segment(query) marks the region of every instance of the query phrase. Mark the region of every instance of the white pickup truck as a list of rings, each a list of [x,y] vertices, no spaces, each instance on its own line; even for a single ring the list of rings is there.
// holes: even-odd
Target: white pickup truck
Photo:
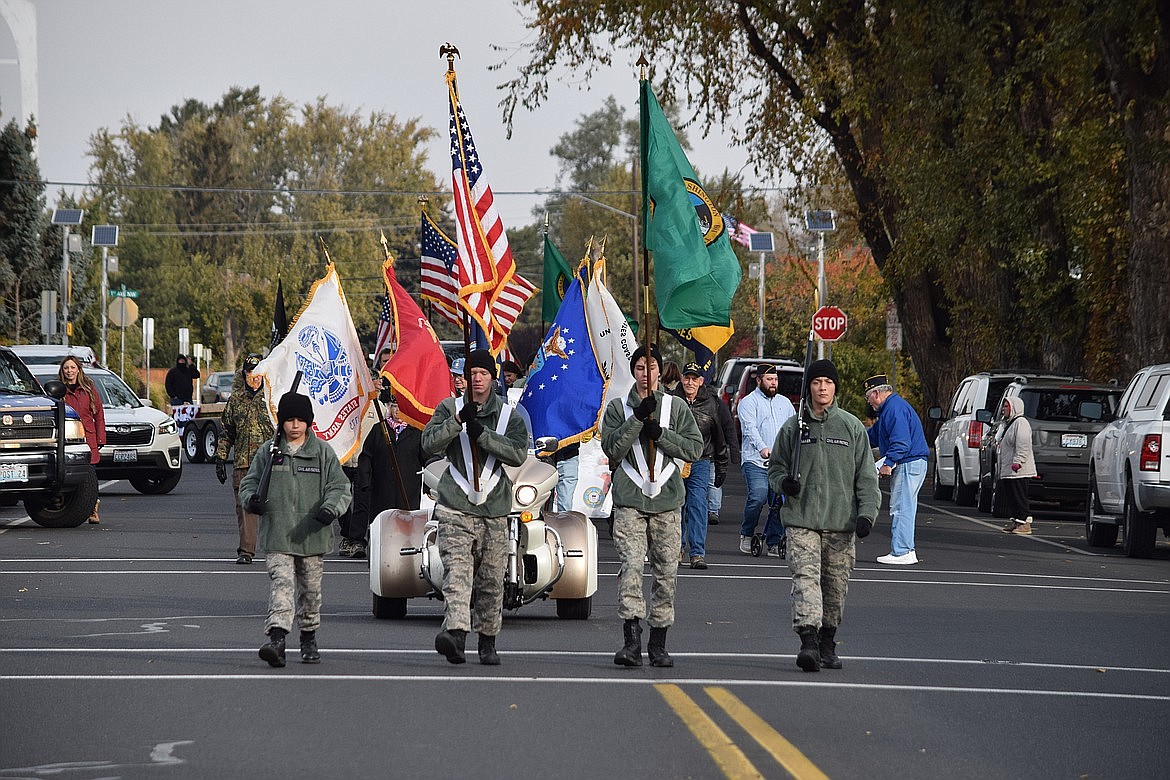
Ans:
[[[1155,547],[1158,528],[1170,538],[1170,387],[1170,363],[1144,367],[1133,377],[1121,400],[1117,417],[1099,432],[1093,442],[1090,458],[1086,515],[1086,538],[1091,547],[1112,547],[1116,542],[1120,528],[1124,527],[1123,548],[1128,557],[1151,557]]]

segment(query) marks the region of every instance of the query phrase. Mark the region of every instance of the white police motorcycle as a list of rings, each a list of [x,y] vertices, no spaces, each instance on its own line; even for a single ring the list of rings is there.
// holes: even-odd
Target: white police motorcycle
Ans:
[[[530,454],[520,467],[503,466],[513,486],[513,504],[507,520],[508,549],[505,572],[504,608],[511,611],[538,600],[555,599],[558,618],[585,620],[591,615],[592,597],[597,589],[597,532],[592,522],[579,512],[546,512],[559,477],[556,468]],[[439,481],[449,464],[445,458],[429,464],[423,471],[424,509],[414,511],[393,509],[380,512],[370,527],[369,570],[373,615],[381,619],[402,619],[406,616],[408,599],[418,597],[442,599],[443,566],[437,547],[437,521],[431,518]],[[555,449],[556,439],[541,439],[536,442],[537,452]]]

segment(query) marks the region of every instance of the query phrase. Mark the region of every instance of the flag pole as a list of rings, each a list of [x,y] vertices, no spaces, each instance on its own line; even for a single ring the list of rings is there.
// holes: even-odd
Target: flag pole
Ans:
[[[447,59],[447,77],[452,91],[457,98],[458,95],[457,82],[454,65],[455,58],[460,56],[459,49],[449,42],[445,42],[439,49],[439,57]],[[475,440],[470,440],[471,468],[473,479],[473,488],[477,493],[480,489],[477,444]],[[465,361],[469,360],[471,351],[470,344],[470,318],[465,306],[462,311]],[[467,389],[470,393],[470,384]]]
[[[652,358],[650,354],[656,343],[655,332],[650,329],[651,316],[650,309],[650,266],[649,251],[644,240],[642,246],[642,287],[645,337],[647,346],[647,369]],[[645,129],[643,125],[640,129],[640,151],[642,174],[642,218],[644,226],[648,218],[646,199],[646,170]],[[653,481],[655,477],[655,443],[653,439],[648,439],[648,456],[649,480]],[[647,68],[650,63],[643,52],[636,63],[639,67],[639,83],[647,81]],[[644,104],[640,108],[640,122],[644,125],[646,113]],[[644,103],[645,99],[640,90],[640,103]]]
[[[543,319],[544,303],[545,298],[550,292],[546,289],[541,290],[542,300],[542,309],[541,332],[546,334],[550,324]],[[549,231],[549,227],[550,223],[549,218],[549,213],[546,209],[544,213],[544,230],[543,235],[547,246]],[[547,288],[547,284],[543,286]],[[544,251],[547,252],[547,247]]]
[[[373,403],[383,435],[385,439],[395,473],[399,496],[400,509],[408,509],[404,486],[397,456],[395,443],[390,437],[388,424],[377,398]],[[394,260],[385,237],[384,232],[380,231],[380,242],[383,249],[385,260],[393,266]],[[395,310],[394,333],[390,343],[392,353],[397,352],[399,331],[397,319],[397,313]],[[387,284],[385,273],[383,273],[383,279],[385,294],[389,297],[391,292]],[[379,377],[384,384],[386,379],[381,375],[381,367],[377,366]],[[379,356],[375,355],[375,363]]]

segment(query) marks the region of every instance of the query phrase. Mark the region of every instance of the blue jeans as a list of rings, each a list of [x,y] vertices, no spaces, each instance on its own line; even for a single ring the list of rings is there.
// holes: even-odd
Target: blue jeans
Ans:
[[[688,548],[690,557],[705,555],[705,544],[707,532],[708,512],[708,495],[712,477],[713,465],[710,460],[699,460],[691,465],[690,473],[684,481],[686,494],[683,515],[683,545]]]
[[[900,463],[893,471],[891,478],[890,514],[891,518],[892,554],[902,555],[915,550],[914,535],[918,496],[927,472],[927,459]]]
[[[744,511],[744,517],[740,532],[741,536],[753,536],[758,525],[761,509],[767,507],[768,514],[765,524],[765,541],[768,546],[777,545],[785,534],[785,530],[779,516],[779,511],[775,494],[768,485],[767,468],[746,461],[741,465],[747,488],[747,494]]]
[[[715,487],[714,482],[714,469],[713,467],[710,481],[708,497],[708,511],[710,515],[718,516],[721,510],[723,498],[723,492],[722,487]]]
[[[572,510],[573,499],[578,480],[578,471],[579,455],[560,461],[556,465],[559,476],[555,491],[556,495],[557,512],[566,512]]]

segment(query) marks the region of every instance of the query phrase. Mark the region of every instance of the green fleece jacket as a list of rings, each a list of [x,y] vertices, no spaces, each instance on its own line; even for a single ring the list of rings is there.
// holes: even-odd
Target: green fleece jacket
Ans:
[[[614,505],[634,508],[644,512],[657,513],[681,507],[686,497],[683,480],[677,468],[654,498],[649,498],[627,474],[621,465],[624,460],[636,469],[635,447],[641,448],[648,463],[648,438],[642,434],[643,422],[631,415],[627,420],[621,399],[613,399],[606,408],[602,424],[601,444],[612,471],[612,493]],[[687,403],[682,399],[674,398],[671,405],[669,427],[664,426],[663,434],[655,443],[655,452],[677,460],[692,463],[701,457],[704,441]],[[660,390],[654,393],[657,405],[653,414],[655,419],[660,419],[664,393]],[[636,408],[641,401],[635,388],[630,391],[625,403]]]
[[[521,415],[513,410],[503,435],[495,432],[503,407],[502,399],[494,393],[480,407],[477,418],[484,430],[475,443],[479,468],[482,469],[487,457],[492,454],[500,465],[520,466],[527,458],[529,433]],[[512,482],[500,467],[500,478],[483,503],[476,505],[468,498],[467,491],[458,485],[448,467],[438,484],[438,503],[460,512],[482,517],[504,517],[512,508]],[[443,456],[462,473],[467,474],[460,434],[465,427],[456,418],[455,398],[443,399],[422,433],[422,448],[429,454]]]
[[[322,507],[331,509],[337,517],[343,514],[352,502],[351,486],[332,449],[317,437],[310,428],[300,449],[294,454],[290,452],[287,442],[281,440],[279,461],[273,465],[268,494],[268,509],[260,518],[260,540],[263,550],[297,556],[325,555],[332,549],[332,524],[323,525],[315,517]],[[240,482],[239,497],[243,505],[256,494],[263,473],[272,457],[270,440],[260,446],[253,457],[248,472]]]
[[[809,430],[801,442],[799,466],[801,489],[797,497],[786,497],[780,517],[785,526],[840,532],[855,531],[857,516],[876,518],[881,499],[874,462],[866,430],[858,418],[832,404],[818,419],[807,406],[803,415]],[[784,422],[778,434],[769,459],[768,472],[769,485],[776,493],[781,493],[783,480],[790,474],[793,449],[798,430],[798,419],[794,415]]]

